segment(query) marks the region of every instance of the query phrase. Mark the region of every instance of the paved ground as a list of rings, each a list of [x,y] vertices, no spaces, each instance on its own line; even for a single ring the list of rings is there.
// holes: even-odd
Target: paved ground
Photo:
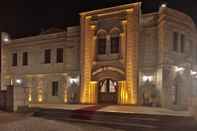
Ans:
[[[31,116],[27,114],[23,114],[11,113],[0,112],[0,131],[102,131],[120,131],[122,130],[114,129],[113,129],[109,127],[103,127],[103,126],[78,123],[63,122],[52,120],[47,120],[42,118],[38,118],[32,117]]]
[[[12,122],[23,120],[27,118],[28,117],[30,116],[27,114],[23,114],[13,113],[9,113],[0,111],[0,124],[6,124]]]

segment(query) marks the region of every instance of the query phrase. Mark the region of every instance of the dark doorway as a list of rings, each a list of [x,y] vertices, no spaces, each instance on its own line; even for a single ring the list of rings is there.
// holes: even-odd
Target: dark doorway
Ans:
[[[118,82],[110,79],[107,79],[99,81],[98,86],[98,103],[101,104],[117,104],[118,92]]]

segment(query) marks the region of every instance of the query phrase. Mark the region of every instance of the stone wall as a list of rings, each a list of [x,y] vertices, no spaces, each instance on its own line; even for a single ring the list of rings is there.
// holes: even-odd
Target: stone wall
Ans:
[[[79,66],[80,59],[79,61],[80,37],[80,31],[79,27],[69,27],[66,32],[55,33],[49,34],[42,34],[37,36],[24,38],[20,39],[12,40],[8,43],[3,43],[3,65],[4,71],[2,72],[3,80],[2,82],[4,90],[10,85],[18,86],[23,87],[28,89],[27,96],[29,97],[25,98],[31,103],[61,103],[68,102],[69,96],[68,97],[69,78],[75,78],[79,77],[79,70],[80,64]],[[64,48],[64,56],[63,63],[56,63],[56,48]],[[59,85],[58,96],[52,97],[52,90],[51,92],[52,85],[52,81],[58,81],[60,86]],[[44,63],[44,49],[51,49],[51,63],[47,64]],[[28,52],[28,65],[23,67],[22,63],[22,52]],[[17,53],[18,57],[18,65],[15,67],[12,66],[12,53]],[[21,80],[21,84],[19,86],[16,81],[17,80]],[[39,102],[39,99],[42,99],[42,102]]]

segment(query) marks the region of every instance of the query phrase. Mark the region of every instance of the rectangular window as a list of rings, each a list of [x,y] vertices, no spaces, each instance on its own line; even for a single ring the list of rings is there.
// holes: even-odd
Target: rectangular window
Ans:
[[[52,96],[58,96],[58,91],[59,85],[58,81],[53,81],[52,84]]]
[[[119,53],[119,40],[120,42],[119,37],[112,37],[111,40],[111,53]]]
[[[17,53],[13,53],[12,56],[12,66],[17,66]]]
[[[57,48],[57,52],[56,61],[58,63],[63,63],[63,56],[64,52],[63,48]]]
[[[28,65],[28,53],[27,52],[23,52],[23,58],[22,56],[23,64],[24,66]]]
[[[184,53],[185,40],[185,35],[183,34],[181,34],[181,42],[180,49],[181,53]]]
[[[178,51],[178,34],[179,33],[175,32],[173,34],[173,51]]]
[[[44,59],[45,59],[44,63],[46,64],[51,63],[51,49],[47,49],[45,50]]]
[[[104,38],[99,38],[98,40],[97,49],[97,53],[101,55],[106,54],[106,39]]]

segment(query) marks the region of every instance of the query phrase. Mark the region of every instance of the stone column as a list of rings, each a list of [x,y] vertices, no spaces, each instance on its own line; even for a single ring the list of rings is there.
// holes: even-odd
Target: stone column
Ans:
[[[92,61],[93,60],[92,53],[91,53],[93,48],[93,44],[94,30],[92,30],[90,22],[91,22],[91,16],[83,16],[82,14],[81,19],[81,64],[81,93],[80,102],[83,103],[89,103],[87,104],[93,103],[93,101],[91,97],[92,96],[91,94],[93,93],[90,88],[91,77]]]
[[[106,54],[109,55],[111,54],[111,49],[110,45],[111,47],[111,42],[110,35],[107,35],[107,39],[105,40],[107,40],[106,45]]]
[[[139,25],[139,7],[135,7],[131,9],[128,9],[127,12],[127,30],[126,37],[127,41],[126,46],[126,57],[125,61],[126,69],[126,82],[127,86],[128,98],[127,104],[137,104],[137,95],[138,77],[138,52],[139,34],[139,30],[140,32]]]
[[[126,46],[126,36],[127,30],[126,29],[127,25],[127,21],[125,20],[123,20],[122,23],[123,31],[120,36],[121,38],[120,46],[121,50],[120,49],[121,53],[120,51],[121,58],[123,61],[124,64],[125,62],[125,55],[126,51],[125,53],[126,49],[125,50]]]

